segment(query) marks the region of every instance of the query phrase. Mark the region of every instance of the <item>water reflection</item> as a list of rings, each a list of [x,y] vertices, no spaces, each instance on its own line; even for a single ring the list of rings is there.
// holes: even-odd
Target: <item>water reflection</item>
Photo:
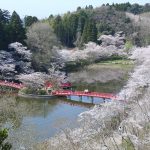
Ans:
[[[16,96],[11,95],[7,95],[5,96],[1,96],[0,99],[0,126],[9,128],[9,139],[13,144],[13,148],[15,149],[19,149],[19,147],[26,147],[26,149],[30,149],[29,148],[32,144],[37,142],[42,141],[55,135],[55,134],[68,127],[71,128],[77,127],[78,125],[76,121],[77,120],[77,116],[82,112],[87,110],[93,105],[89,104],[85,104],[78,102],[74,102],[74,103],[65,99],[50,99],[52,100],[32,99],[19,98]]]
[[[78,127],[77,118],[79,114],[87,110],[88,110],[96,104],[100,104],[107,101],[111,101],[109,99],[105,99],[93,97],[88,97],[82,96],[84,97],[73,96],[65,98],[60,98],[47,100],[37,99],[32,99],[20,98],[15,94],[10,93],[10,94],[5,95],[1,93],[0,100],[0,126],[9,128],[9,139],[8,139],[12,144],[13,142],[13,148],[14,150],[22,148],[30,149],[31,146],[36,143],[42,141],[51,137],[58,133],[62,130],[68,127],[71,128]],[[85,89],[85,87],[79,87],[79,90]],[[88,87],[89,91],[93,90]],[[92,89],[96,91],[98,89]]]
[[[98,104],[99,104],[107,102],[110,102],[112,100],[110,99],[96,97],[82,96],[67,96],[68,101],[69,100],[78,102],[88,104],[95,104],[93,105]]]

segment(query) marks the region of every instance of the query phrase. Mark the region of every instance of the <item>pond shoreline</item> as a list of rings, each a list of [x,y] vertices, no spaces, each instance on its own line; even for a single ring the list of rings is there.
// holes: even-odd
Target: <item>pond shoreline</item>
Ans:
[[[21,97],[25,98],[29,98],[42,99],[40,98],[45,99],[52,99],[57,97],[53,95],[42,95],[28,94],[18,93],[18,96]]]

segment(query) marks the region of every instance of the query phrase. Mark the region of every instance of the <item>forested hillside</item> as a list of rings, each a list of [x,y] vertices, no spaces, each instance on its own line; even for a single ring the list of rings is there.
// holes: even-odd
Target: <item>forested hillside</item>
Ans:
[[[139,15],[134,15],[131,13],[126,13],[127,16],[131,19],[133,24],[134,24],[135,28],[141,29],[133,35],[137,36],[137,35],[139,36],[139,40],[136,42],[138,42],[137,45],[140,45],[145,46],[150,44],[150,25],[149,27],[150,21],[150,12],[146,12],[148,13],[137,14]]]
[[[115,32],[120,31],[124,31],[128,37],[130,35],[134,32],[134,28],[130,20],[126,15],[124,12],[120,12],[115,10],[115,8],[108,6],[103,6],[95,9],[94,10],[92,6],[90,6],[85,9],[78,8],[76,12],[71,13],[69,12],[63,16],[50,16],[49,21],[52,26],[54,29],[54,31],[64,46],[72,47],[77,46],[81,46],[84,44],[82,43],[87,43],[90,41],[97,42],[97,38],[101,35],[104,34],[108,35],[109,34],[113,35]]]
[[[120,31],[124,31],[124,32],[129,40],[130,39],[135,45],[138,45],[138,40],[143,40],[139,36],[141,35],[134,36],[136,35],[132,33],[138,32],[140,29],[136,26],[133,23],[128,16],[127,17],[125,12],[130,12],[134,14],[135,15],[150,11],[150,4],[145,4],[144,6],[136,4],[131,5],[130,3],[125,3],[121,4],[113,4],[111,5],[107,4],[97,8],[93,8],[91,5],[87,6],[84,8],[78,7],[76,11],[71,13],[69,12],[60,17],[60,15],[56,16],[50,15],[49,19],[48,20],[50,24],[53,27],[54,31],[61,42],[64,46],[73,47],[78,46],[82,46],[84,42],[85,43],[89,42],[90,41],[97,42],[97,38],[102,34],[109,34],[113,35],[115,32]]]
[[[15,10],[11,15],[8,10],[4,10],[0,9],[0,49],[8,50],[8,44],[15,42],[19,42],[26,45],[31,51],[33,53],[32,64],[36,70],[40,70],[44,71],[50,67],[50,62],[56,60],[57,56],[55,49],[69,48],[70,49],[77,47],[80,49],[84,49],[84,45],[90,42],[94,42],[101,45],[102,40],[96,40],[102,35],[110,35],[114,36],[117,31],[123,31],[125,35],[126,46],[131,47],[132,45],[141,46],[149,45],[150,43],[149,21],[149,17],[145,16],[150,12],[150,4],[141,5],[137,4],[124,3],[120,4],[103,4],[102,6],[95,8],[91,5],[87,6],[84,8],[78,7],[76,11],[72,12],[68,12],[62,15],[51,15],[47,18],[42,20],[38,20],[37,16],[26,16],[22,20]],[[134,18],[141,16],[137,24],[136,25]],[[128,16],[129,12],[134,17]]]
[[[33,22],[37,22],[38,21],[37,17],[27,16],[24,18],[24,22],[17,13],[15,10],[10,16],[10,14],[8,10],[4,10],[0,9],[0,49],[6,49],[8,48],[8,44],[15,42],[20,42],[24,44],[25,44],[26,35],[26,31],[25,27],[26,27],[30,26]]]
[[[10,17],[10,15],[8,11],[6,10],[1,10],[0,8],[0,49],[3,49],[7,48],[9,43],[16,42],[16,41],[24,43],[24,39],[26,38],[25,31],[24,27],[23,29],[22,21],[17,13],[14,11]]]
[[[56,35],[63,46],[72,47],[81,46],[85,43],[90,41],[97,42],[97,38],[102,34],[113,34],[118,31],[124,31],[127,37],[132,40],[134,44],[139,44],[134,40],[138,41],[136,38],[140,40],[145,37],[140,37],[139,36],[135,37],[135,32],[139,32],[140,29],[131,22],[131,19],[124,13],[129,12],[135,15],[148,12],[150,11],[150,4],[143,5],[126,3],[116,4],[113,3],[112,5],[108,4],[104,4],[100,7],[94,9],[92,5],[87,6],[84,8],[78,7],[75,12],[68,12],[62,15],[50,15],[48,19],[42,20],[40,21],[44,22],[48,22]],[[26,32],[30,26],[34,23],[38,21],[38,18],[34,16],[27,16],[22,20],[18,14],[15,11],[10,15],[9,11],[0,9],[0,49],[6,49],[8,44],[14,42],[18,42],[25,43],[26,36]]]

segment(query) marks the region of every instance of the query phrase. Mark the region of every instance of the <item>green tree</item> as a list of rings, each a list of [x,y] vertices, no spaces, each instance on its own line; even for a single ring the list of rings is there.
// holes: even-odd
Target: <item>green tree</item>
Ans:
[[[146,3],[144,6],[144,12],[150,12],[150,3]]]
[[[128,54],[129,52],[133,47],[133,44],[131,40],[127,40],[125,44],[125,49]]]
[[[58,16],[54,19],[53,20],[53,27],[54,31],[59,39],[63,45],[70,47],[71,47],[75,46],[73,44],[76,39],[76,35],[78,24],[78,15],[74,13],[68,13],[63,16],[64,17]]]
[[[130,9],[130,12],[136,15],[142,13],[143,11],[143,7],[138,4],[133,4]]]
[[[38,21],[38,18],[34,16],[26,16],[24,19],[25,27],[29,27],[30,26],[34,23]]]
[[[87,43],[88,41],[88,22],[86,22],[84,28],[82,36],[82,43]]]
[[[131,5],[128,1],[127,3],[123,3],[117,4],[119,3],[114,4],[113,2],[112,6],[118,11],[126,11],[130,9],[131,7]]]
[[[98,26],[97,27],[99,35],[98,35],[99,37],[102,33],[103,34],[109,35],[110,33],[112,35],[116,32],[112,29],[113,28],[108,25],[109,24],[104,23],[100,23],[96,25]]]
[[[88,43],[89,41],[96,42],[97,42],[97,31],[96,24],[94,20],[90,20],[86,22],[83,33],[82,38],[82,42],[84,43]]]
[[[8,29],[8,25],[10,17],[9,12],[6,10],[1,10],[0,8],[0,49],[4,49],[8,47],[7,46],[9,42],[9,38],[8,35],[9,37]]]
[[[81,9],[80,5],[78,8],[77,6],[77,11],[80,11]]]
[[[22,21],[17,13],[14,11],[12,14],[9,25],[10,32],[10,36],[11,42],[19,42],[24,43],[25,37],[26,39],[25,30],[23,26]]]
[[[88,17],[85,11],[83,10],[81,10],[77,13],[78,17],[78,24],[76,32],[76,39],[74,43],[77,47],[82,47],[82,35],[86,21],[87,21]]]
[[[38,71],[47,71],[47,70],[50,66],[52,60],[55,56],[58,53],[53,50],[53,46],[59,46],[59,42],[56,36],[53,31],[52,27],[50,26],[48,22],[38,22],[36,23],[35,23],[27,29],[27,38],[26,42],[28,46],[31,50],[33,54],[32,60],[32,64],[35,70]]]
[[[88,18],[88,17],[85,11],[83,10],[81,10],[78,14],[78,18],[79,16],[78,21],[78,25],[77,32],[81,32],[81,36],[82,35],[85,24]]]
[[[64,39],[64,44],[69,47],[73,47],[73,44],[76,39],[76,35],[78,24],[78,16],[75,14],[66,14],[63,18],[63,23],[64,31],[63,35],[64,33],[64,37],[65,41]]]
[[[54,30],[54,32],[57,36],[59,40],[63,43],[64,41],[64,37],[63,39],[64,33],[63,35],[64,31],[62,19],[60,15],[59,15],[57,16],[53,19],[53,21],[52,26]]]
[[[8,136],[8,132],[7,129],[2,129],[4,130],[0,130],[0,150],[10,150],[12,147],[13,146],[9,143],[4,141],[6,140]]]

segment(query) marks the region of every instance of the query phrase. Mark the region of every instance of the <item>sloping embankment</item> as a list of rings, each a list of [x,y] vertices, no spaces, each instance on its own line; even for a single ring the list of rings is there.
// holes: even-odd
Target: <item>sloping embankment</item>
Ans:
[[[122,150],[126,149],[135,150],[133,149],[140,150],[146,150],[150,149],[150,102],[149,104],[150,98],[150,66],[150,47],[146,47],[148,48],[143,48],[135,49],[131,57],[136,60],[136,66],[127,84],[124,88],[120,93],[121,97],[126,100],[126,103],[120,103],[116,102],[106,103],[101,107],[100,106],[96,106],[91,110],[83,113],[79,115],[80,128],[72,130],[70,129],[63,131],[63,133],[49,140],[43,144],[38,146],[39,149],[43,149],[48,150],[48,149],[59,150],[107,150],[105,149],[112,150]]]

